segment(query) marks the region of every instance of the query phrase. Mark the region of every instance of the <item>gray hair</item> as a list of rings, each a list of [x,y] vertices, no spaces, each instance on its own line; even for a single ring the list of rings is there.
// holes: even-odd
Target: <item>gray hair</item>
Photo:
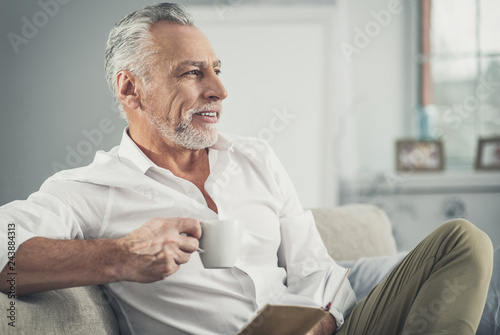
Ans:
[[[154,42],[150,30],[151,26],[156,22],[167,21],[183,25],[190,26],[194,25],[192,18],[183,5],[170,3],[162,3],[154,5],[148,6],[129,14],[122,19],[114,26],[110,32],[106,46],[105,67],[105,73],[107,82],[109,87],[112,92],[122,117],[126,119],[126,115],[120,102],[117,97],[116,76],[120,71],[126,70],[141,79],[142,79],[146,86],[151,80],[151,68],[154,63],[155,55],[158,51],[158,47]]]

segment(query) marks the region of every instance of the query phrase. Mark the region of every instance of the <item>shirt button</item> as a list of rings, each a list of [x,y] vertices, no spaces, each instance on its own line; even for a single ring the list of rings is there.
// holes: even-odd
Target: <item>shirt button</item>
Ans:
[[[190,186],[187,191],[188,195],[194,195],[195,191],[195,188],[192,186]]]

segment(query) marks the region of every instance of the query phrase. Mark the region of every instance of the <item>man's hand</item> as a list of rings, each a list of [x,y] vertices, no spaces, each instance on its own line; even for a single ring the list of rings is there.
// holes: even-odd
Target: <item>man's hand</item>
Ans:
[[[201,236],[201,228],[198,220],[186,218],[154,218],[128,235],[118,240],[119,247],[122,252],[121,260],[117,265],[117,280],[122,280],[146,283],[157,281],[171,275],[177,271],[180,265],[188,262],[191,254],[199,248],[198,240]]]
[[[329,314],[323,318],[311,331],[309,331],[307,335],[332,335],[336,329],[336,322],[334,317],[330,314]]]

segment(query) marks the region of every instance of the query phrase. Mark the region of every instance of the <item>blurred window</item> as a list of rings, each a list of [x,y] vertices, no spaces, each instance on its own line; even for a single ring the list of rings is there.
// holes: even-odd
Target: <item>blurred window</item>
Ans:
[[[420,134],[422,138],[442,139],[444,146],[446,167],[451,169],[472,168],[476,153],[478,138],[500,136],[500,0],[420,0],[420,55],[419,59],[420,85],[419,99],[420,121]]]

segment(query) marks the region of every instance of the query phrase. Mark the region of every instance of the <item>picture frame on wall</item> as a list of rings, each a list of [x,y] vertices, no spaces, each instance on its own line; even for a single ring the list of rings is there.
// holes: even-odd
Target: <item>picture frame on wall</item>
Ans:
[[[479,170],[500,170],[500,137],[495,137],[491,138],[487,138],[479,139],[478,144],[478,148],[476,158],[475,168]]]
[[[422,140],[404,139],[396,141],[396,167],[397,171],[442,171],[444,168],[444,155],[442,142],[438,140]]]

